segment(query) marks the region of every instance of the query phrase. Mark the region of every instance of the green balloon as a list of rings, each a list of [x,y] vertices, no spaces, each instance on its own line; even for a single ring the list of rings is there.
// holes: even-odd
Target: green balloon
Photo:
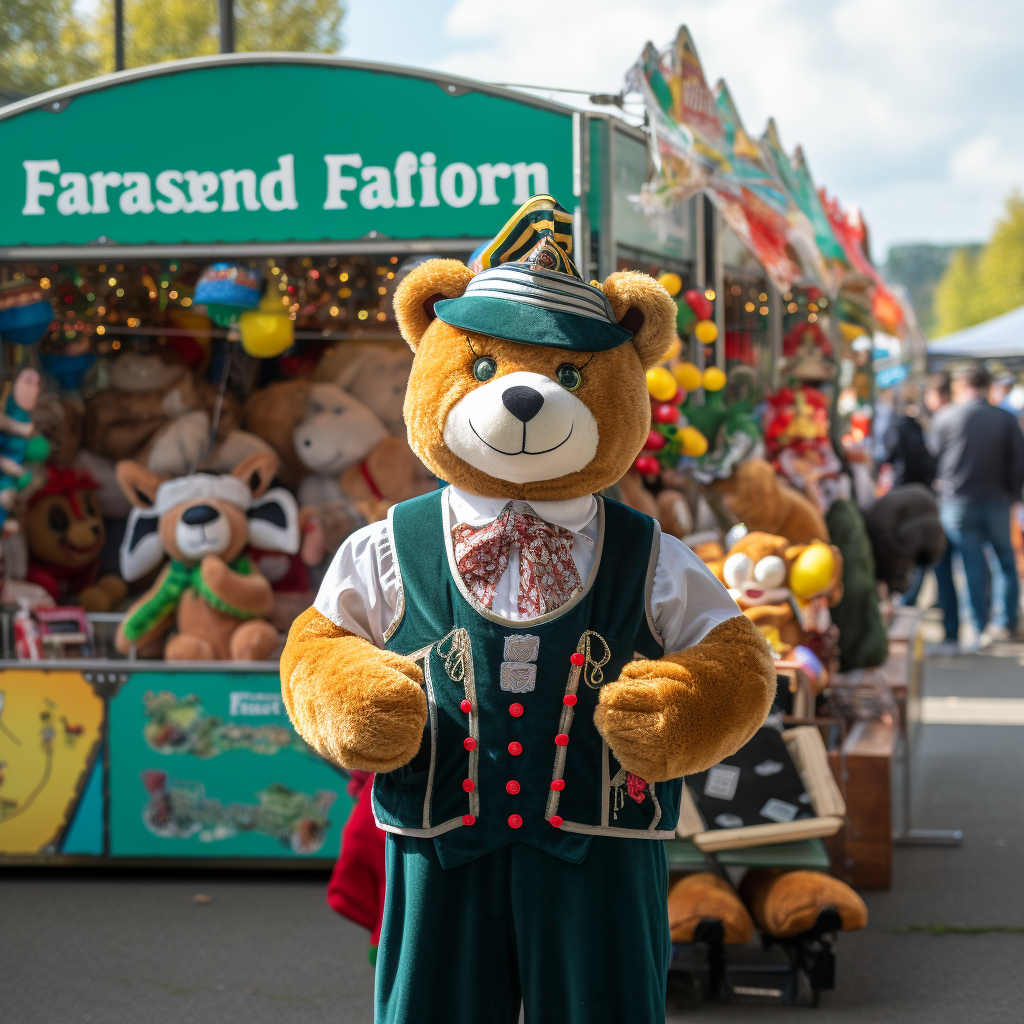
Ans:
[[[691,332],[697,320],[697,316],[690,307],[684,300],[680,299],[677,303],[677,315],[676,320],[677,330],[680,335],[684,335]]]

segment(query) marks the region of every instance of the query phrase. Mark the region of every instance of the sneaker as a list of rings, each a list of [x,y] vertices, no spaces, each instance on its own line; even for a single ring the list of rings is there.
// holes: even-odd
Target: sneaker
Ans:
[[[982,637],[987,639],[988,643],[995,641],[1005,641],[1010,640],[1013,634],[1005,625],[997,624],[989,624],[982,633]]]

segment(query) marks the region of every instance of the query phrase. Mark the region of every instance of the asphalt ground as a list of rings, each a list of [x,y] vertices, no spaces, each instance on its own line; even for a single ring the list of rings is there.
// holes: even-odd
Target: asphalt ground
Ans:
[[[374,973],[367,959],[367,932],[335,915],[324,902],[325,875],[296,875],[7,869],[0,874],[0,1020],[14,1024],[90,1021],[99,1024],[180,1024],[234,1020],[254,1024],[370,1024]],[[896,850],[894,885],[888,892],[864,891],[871,918],[865,932],[839,936],[836,985],[817,1009],[711,1004],[669,1011],[668,1020],[701,1022],[821,1020],[825,1024],[1016,1022],[1024,1018],[1024,831],[1024,730],[1020,726],[925,725],[915,764],[914,827],[963,829],[965,837],[961,847],[901,847]],[[930,659],[926,686],[930,696],[1024,698],[1024,648],[1007,645],[982,656]]]

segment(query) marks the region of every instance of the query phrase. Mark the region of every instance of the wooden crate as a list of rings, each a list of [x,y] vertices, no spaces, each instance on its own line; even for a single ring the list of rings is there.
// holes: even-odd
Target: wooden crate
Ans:
[[[826,842],[833,864],[832,873],[854,887],[888,889],[891,884],[893,848],[892,821],[892,785],[893,763],[899,736],[897,723],[863,722],[853,726],[840,750],[830,752],[829,761],[845,798],[847,816],[845,826]]]

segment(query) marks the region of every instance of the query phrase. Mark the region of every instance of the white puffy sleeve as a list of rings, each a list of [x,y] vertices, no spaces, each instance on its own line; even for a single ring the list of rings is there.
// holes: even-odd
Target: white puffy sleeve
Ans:
[[[722,622],[742,613],[723,585],[697,556],[684,543],[673,536],[662,534],[651,594],[651,610],[653,622],[662,639],[665,654],[677,653],[697,643]]]
[[[366,639],[379,648],[384,647],[386,631],[395,619],[402,602],[401,579],[393,552],[388,521],[380,521],[361,528],[344,541],[332,561],[314,603],[315,608],[338,626]]]

